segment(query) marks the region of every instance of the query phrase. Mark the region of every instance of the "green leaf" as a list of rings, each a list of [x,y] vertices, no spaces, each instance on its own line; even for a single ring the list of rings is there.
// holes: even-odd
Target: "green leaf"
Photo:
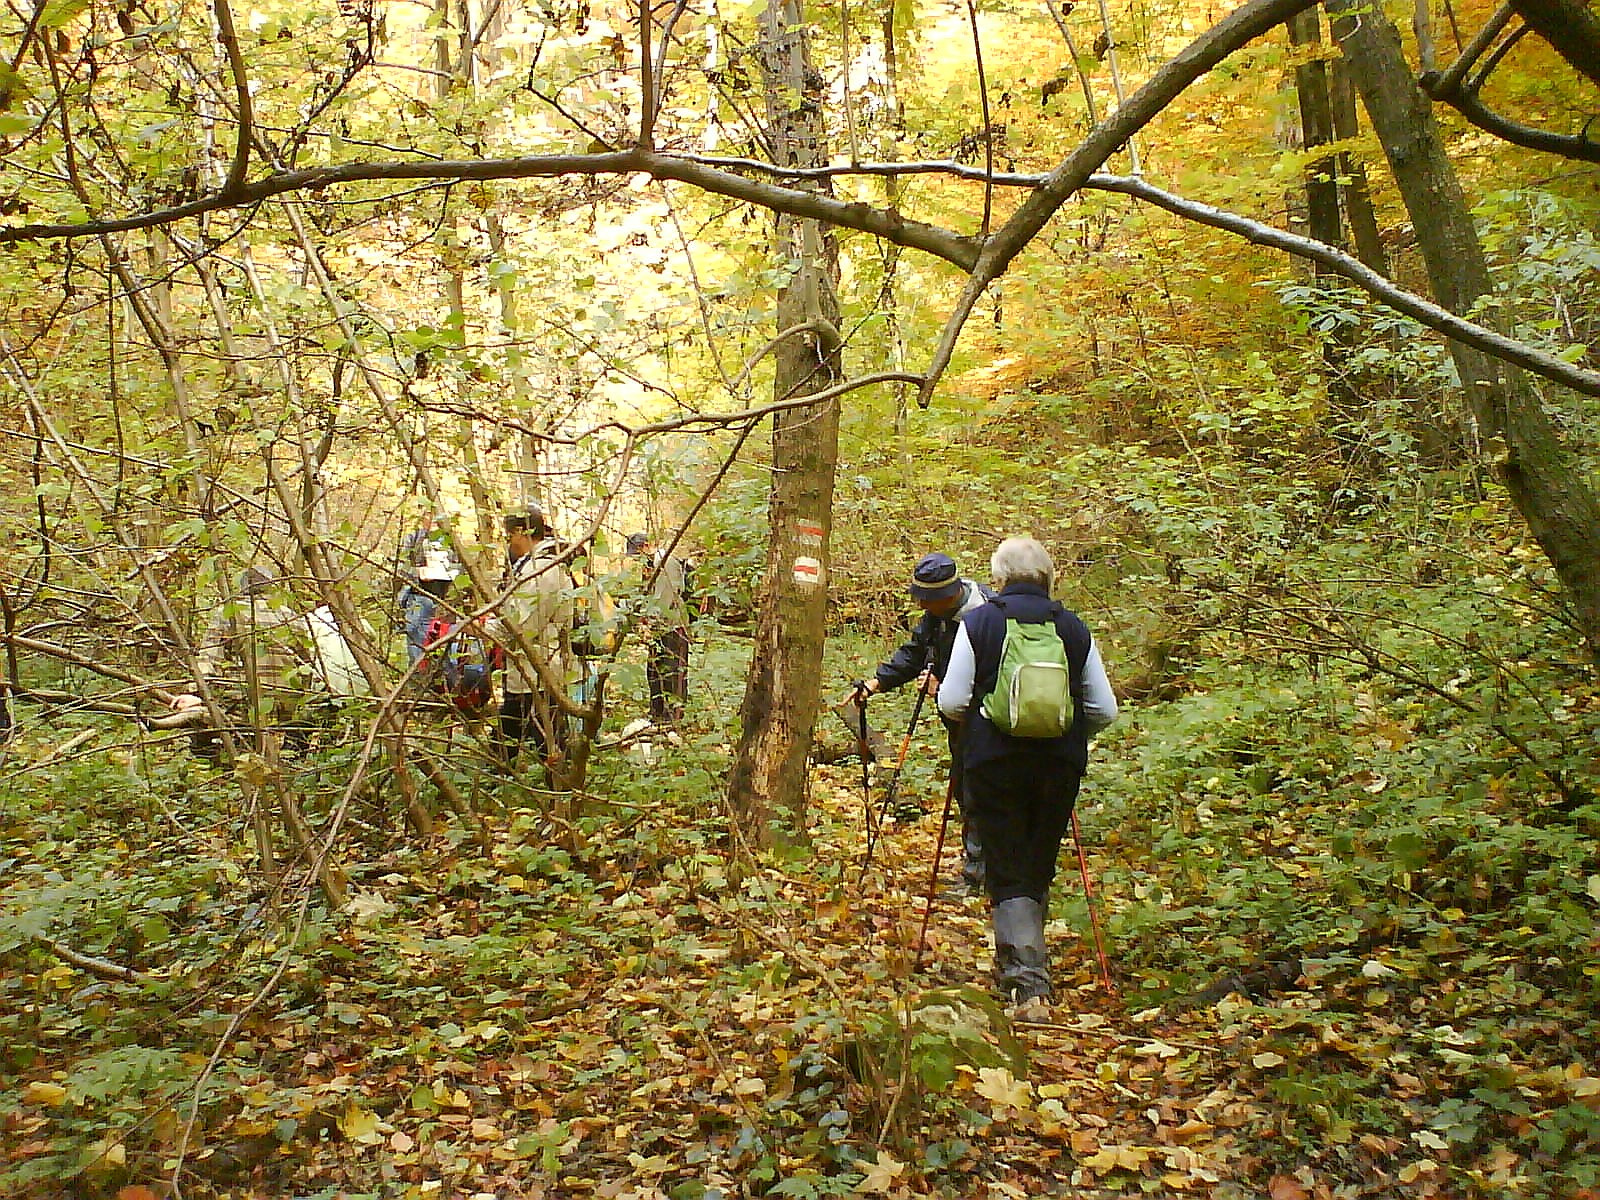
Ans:
[[[38,24],[43,29],[59,29],[75,20],[89,8],[89,0],[52,0],[46,6]]]
[[[1428,861],[1427,844],[1419,833],[1409,831],[1396,834],[1388,840],[1387,849],[1390,857],[1405,870],[1414,871],[1421,869]]]

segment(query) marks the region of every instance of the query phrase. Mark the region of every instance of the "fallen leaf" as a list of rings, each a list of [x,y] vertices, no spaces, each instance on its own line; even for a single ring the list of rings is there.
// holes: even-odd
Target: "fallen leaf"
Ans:
[[[1264,1052],[1254,1056],[1251,1061],[1253,1066],[1260,1070],[1283,1065],[1286,1061],[1284,1057],[1274,1052]]]
[[[1155,1152],[1147,1148],[1131,1145],[1108,1145],[1102,1147],[1097,1154],[1083,1160],[1082,1165],[1097,1175],[1104,1175],[1116,1170],[1140,1171]]]
[[[876,1162],[869,1167],[863,1180],[858,1184],[856,1190],[865,1193],[886,1193],[892,1188],[897,1177],[905,1171],[905,1164],[897,1160],[886,1151],[880,1150]]]
[[[1300,1182],[1291,1176],[1279,1175],[1274,1175],[1269,1182],[1269,1194],[1270,1200],[1309,1200],[1310,1193]]]
[[[981,1068],[979,1072],[980,1081],[976,1088],[977,1093],[992,1101],[997,1107],[1025,1109],[1030,1106],[1032,1095],[1032,1084],[1025,1080],[1018,1082],[1007,1068]]]
[[[1181,1052],[1179,1048],[1157,1039],[1137,1048],[1136,1053],[1142,1055],[1153,1055],[1164,1059],[1178,1056]]]
[[[67,1090],[61,1085],[42,1082],[31,1082],[23,1090],[22,1097],[25,1104],[55,1106],[64,1102],[67,1097]]]
[[[363,1142],[377,1139],[378,1116],[352,1103],[346,1107],[338,1121],[340,1132],[349,1140],[355,1142]]]

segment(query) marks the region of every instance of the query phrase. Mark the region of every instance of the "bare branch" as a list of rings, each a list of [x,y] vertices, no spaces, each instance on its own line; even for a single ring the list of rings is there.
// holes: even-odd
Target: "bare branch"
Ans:
[[[143,983],[150,979],[148,975],[105,959],[80,953],[52,939],[40,937],[38,941],[56,957],[68,965],[85,972],[97,978],[115,982]]]
[[[862,203],[840,201],[820,193],[754,181],[684,157],[634,149],[596,154],[540,155],[506,159],[441,160],[410,162],[361,162],[273,172],[229,194],[215,192],[190,202],[126,217],[75,223],[46,223],[0,227],[0,245],[35,240],[70,238],[161,226],[222,209],[248,207],[282,194],[371,181],[402,180],[460,181],[642,173],[651,177],[687,183],[706,191],[787,214],[873,234],[891,242],[924,251],[968,270],[977,260],[978,240]],[[1308,3],[1312,0],[1270,0],[1275,3]]]
[[[1512,5],[1520,16],[1578,71],[1600,85],[1600,17],[1580,0],[1512,0]]]
[[[238,127],[235,151],[222,191],[224,195],[232,194],[244,185],[249,163],[251,141],[254,135],[254,117],[247,70],[239,45],[228,0],[212,0],[218,37],[225,51],[234,85]]]
[[[1600,163],[1600,143],[1588,137],[1588,126],[1581,135],[1562,135],[1515,122],[1497,113],[1482,103],[1475,91],[1460,89],[1450,92],[1437,91],[1429,77],[1420,81],[1430,97],[1455,109],[1472,124],[1506,141],[1528,148],[1576,160]]]

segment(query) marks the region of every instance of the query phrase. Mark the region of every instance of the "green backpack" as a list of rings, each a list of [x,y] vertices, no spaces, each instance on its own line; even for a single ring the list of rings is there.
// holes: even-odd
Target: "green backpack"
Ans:
[[[1037,623],[1023,623],[1008,617],[996,685],[981,707],[984,715],[1003,733],[1023,738],[1053,738],[1063,736],[1072,726],[1074,711],[1066,649],[1053,620]]]

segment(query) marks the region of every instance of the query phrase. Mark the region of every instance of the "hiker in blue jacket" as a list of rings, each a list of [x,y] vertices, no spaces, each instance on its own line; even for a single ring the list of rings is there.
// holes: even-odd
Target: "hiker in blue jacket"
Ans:
[[[924,613],[907,642],[877,668],[873,677],[856,685],[851,694],[861,692],[870,695],[895,689],[914,680],[931,696],[936,695],[943,679],[962,617],[994,596],[985,585],[961,577],[955,560],[945,553],[935,552],[924,555],[915,565],[908,592]],[[950,753],[952,785],[963,820],[964,863],[961,876],[971,887],[981,887],[984,875],[982,842],[968,817],[968,805],[957,744],[959,721],[941,717],[945,726]]]
[[[1086,766],[1089,738],[1115,720],[1118,705],[1092,635],[1079,617],[1050,598],[1055,568],[1047,551],[1034,539],[1013,537],[1001,542],[990,562],[999,597],[967,614],[962,620],[938,694],[939,707],[948,720],[965,720],[961,749],[971,814],[986,852],[986,887],[990,897],[997,985],[1008,1001],[1017,1004],[1050,997],[1050,978],[1043,932],[1047,896]],[[1071,705],[1070,724],[1061,736],[1013,736],[1000,730],[991,718],[1009,620],[1025,624],[1052,622],[1065,650]]]

